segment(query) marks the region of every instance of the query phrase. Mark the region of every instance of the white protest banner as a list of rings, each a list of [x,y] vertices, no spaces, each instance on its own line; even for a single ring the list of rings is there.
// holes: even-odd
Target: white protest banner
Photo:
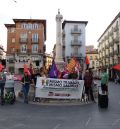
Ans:
[[[80,99],[82,95],[83,88],[84,82],[83,80],[62,79],[58,79],[48,78],[39,77],[37,78],[36,91],[36,97],[47,98],[62,99]]]

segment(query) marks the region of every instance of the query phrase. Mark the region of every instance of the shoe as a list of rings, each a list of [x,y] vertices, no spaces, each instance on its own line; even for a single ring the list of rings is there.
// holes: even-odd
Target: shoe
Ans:
[[[91,102],[96,103],[96,101],[94,100]]]
[[[24,100],[24,103],[28,104],[28,100]]]
[[[3,99],[1,102],[1,105],[4,105],[5,103],[5,101]]]

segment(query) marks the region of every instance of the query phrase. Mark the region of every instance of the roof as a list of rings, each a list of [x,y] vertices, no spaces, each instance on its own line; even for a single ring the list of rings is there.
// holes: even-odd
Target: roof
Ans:
[[[87,25],[88,21],[74,21],[68,20],[64,20],[62,24],[62,27],[63,29],[66,23],[76,23],[83,24]]]
[[[120,11],[110,24],[103,33],[98,40],[98,42],[101,38],[107,31],[111,26],[117,19],[118,18],[120,17]]]
[[[15,27],[15,24],[4,24],[7,28],[10,27]]]

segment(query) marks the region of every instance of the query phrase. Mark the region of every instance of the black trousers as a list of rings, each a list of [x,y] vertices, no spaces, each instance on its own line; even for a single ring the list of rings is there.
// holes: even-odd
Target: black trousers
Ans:
[[[85,87],[85,92],[87,95],[89,100],[92,99],[90,100],[94,101],[93,91],[91,86],[89,87]]]
[[[105,84],[101,84],[101,88],[102,92],[108,92],[108,86]]]
[[[4,89],[5,83],[0,83],[1,96],[1,103],[5,102],[4,101]]]

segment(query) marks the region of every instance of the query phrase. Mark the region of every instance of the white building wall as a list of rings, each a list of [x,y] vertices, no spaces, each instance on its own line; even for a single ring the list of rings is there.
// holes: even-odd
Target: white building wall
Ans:
[[[85,43],[85,24],[80,24],[70,23],[66,23],[64,30],[65,30],[65,57],[69,56],[70,57],[71,57],[71,53],[74,53],[73,48],[75,46],[71,46],[71,41],[75,39],[74,38],[73,34],[71,34],[71,30],[74,29],[74,25],[78,25],[78,30],[81,29],[81,33],[78,37],[78,41],[81,41],[82,43],[82,45],[80,46],[78,46],[78,52],[79,54],[82,53],[82,57],[85,57],[86,56]]]

